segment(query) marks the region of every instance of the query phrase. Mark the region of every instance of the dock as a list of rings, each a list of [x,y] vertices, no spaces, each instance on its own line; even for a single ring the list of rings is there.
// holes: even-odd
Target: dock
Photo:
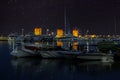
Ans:
[[[8,37],[2,36],[0,36],[0,41],[8,41]]]

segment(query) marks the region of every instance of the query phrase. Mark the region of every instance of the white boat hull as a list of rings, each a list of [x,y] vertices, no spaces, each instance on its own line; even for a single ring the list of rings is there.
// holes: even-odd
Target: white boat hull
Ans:
[[[73,58],[78,57],[76,56],[80,54],[80,52],[77,52],[65,51],[40,51],[41,56],[44,58]]]
[[[89,54],[82,54],[78,56],[77,55],[77,59],[86,60],[93,60],[91,61],[95,60],[99,60],[103,62],[113,62],[113,55],[107,54],[101,54],[97,53],[95,54],[91,53]]]
[[[98,60],[104,62],[113,62],[113,55],[107,54],[94,53],[92,54],[93,53],[87,54],[80,54],[80,52],[75,52],[61,51],[41,51],[40,53],[43,58],[73,58],[83,60],[89,60],[94,61]]]
[[[34,56],[21,50],[13,50],[11,53],[11,55],[18,58],[23,57]]]
[[[36,53],[34,52],[36,51],[33,51],[25,49],[21,49],[19,50],[13,50],[11,53],[11,55],[18,58],[23,57],[29,57],[38,56],[42,56],[40,54]]]

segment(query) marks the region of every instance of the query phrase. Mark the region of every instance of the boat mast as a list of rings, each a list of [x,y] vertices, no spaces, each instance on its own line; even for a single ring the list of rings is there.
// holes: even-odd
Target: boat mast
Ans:
[[[64,25],[65,35],[67,32],[66,33],[67,23],[66,19],[67,21],[66,16],[66,8],[65,6],[64,13]]]
[[[114,23],[115,29],[114,27],[115,32],[115,36],[117,33],[117,28],[116,19],[116,15],[114,18]]]

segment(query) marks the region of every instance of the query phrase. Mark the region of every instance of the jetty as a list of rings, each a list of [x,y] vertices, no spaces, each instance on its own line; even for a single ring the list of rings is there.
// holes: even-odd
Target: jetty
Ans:
[[[0,41],[8,41],[8,37],[4,36],[0,36]]]

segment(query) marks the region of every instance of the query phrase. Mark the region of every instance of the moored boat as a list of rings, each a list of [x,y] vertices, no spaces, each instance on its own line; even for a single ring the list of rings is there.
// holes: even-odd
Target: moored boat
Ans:
[[[90,61],[96,61],[109,62],[113,62],[113,54],[100,53],[96,52],[98,53],[86,53],[78,55],[78,57],[77,58],[81,60]]]
[[[33,36],[31,40],[30,38],[30,42],[29,39],[24,41],[24,36],[21,41],[21,37],[20,40],[17,41],[20,42],[21,46],[20,44],[20,49],[17,49],[17,47],[14,49],[13,50],[11,53],[11,55],[18,57],[22,57],[37,56],[41,56],[43,58],[63,58],[70,59],[68,58],[73,59],[88,60],[95,60],[93,61],[98,60],[104,62],[112,62],[113,60],[113,55],[111,54],[97,52],[89,53],[90,51],[88,41],[85,46],[86,48],[86,49],[85,53],[83,49],[83,53],[79,47],[82,47],[78,45],[80,44],[71,44],[72,42],[71,43],[70,41],[70,46],[58,46],[54,44],[56,43],[52,40],[51,42],[49,39],[49,37],[47,37],[46,42],[41,41],[37,40],[38,41],[40,42],[35,42],[36,40],[34,41]],[[74,46],[79,46],[74,50],[72,50],[73,45]],[[52,42],[52,44],[48,44],[50,43]],[[47,41],[48,39],[48,43]],[[79,50],[76,50],[77,49]]]

